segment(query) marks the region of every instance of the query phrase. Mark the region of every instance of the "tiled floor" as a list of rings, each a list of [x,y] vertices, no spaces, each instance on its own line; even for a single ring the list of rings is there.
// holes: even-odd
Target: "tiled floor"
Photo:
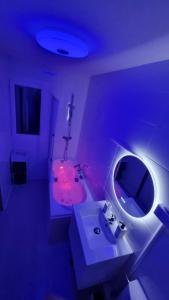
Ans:
[[[53,246],[49,246],[47,231],[48,227],[49,205],[47,183],[36,181],[25,185],[15,186],[12,196],[9,202],[8,209],[4,212],[0,212],[0,300],[44,300],[45,296],[49,294],[53,294],[61,296],[68,300],[75,300],[75,285],[74,274],[70,264],[70,251],[68,241],[61,242]]]

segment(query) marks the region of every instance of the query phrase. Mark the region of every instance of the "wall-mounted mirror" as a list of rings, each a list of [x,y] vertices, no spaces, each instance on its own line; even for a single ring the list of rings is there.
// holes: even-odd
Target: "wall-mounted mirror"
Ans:
[[[153,205],[154,199],[154,184],[150,173],[148,169],[144,163],[138,158],[132,155],[128,155],[121,158],[117,164],[115,168],[114,175],[114,190],[120,205],[127,213],[135,217],[142,217],[148,214],[151,209]]]

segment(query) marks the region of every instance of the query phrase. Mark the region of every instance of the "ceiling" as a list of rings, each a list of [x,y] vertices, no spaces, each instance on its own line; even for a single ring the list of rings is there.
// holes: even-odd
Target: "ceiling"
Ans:
[[[138,56],[140,64],[144,63],[144,57],[146,63],[151,62],[151,54],[147,59],[147,51],[154,53],[158,57],[152,59],[159,61],[159,46],[161,59],[169,59],[169,53],[168,49],[169,45],[169,1],[141,0],[143,1],[128,0],[124,1],[120,0],[60,0],[36,0],[1,0],[0,7],[0,48],[2,52],[14,58],[53,70],[59,67],[71,67],[89,69],[94,73],[107,71],[132,65],[134,54],[134,65],[138,63]],[[35,40],[35,36],[38,31],[47,27],[65,31],[79,37],[88,45],[89,51],[89,57],[76,60],[57,56],[46,51],[39,47]],[[160,48],[163,42],[163,49]]]

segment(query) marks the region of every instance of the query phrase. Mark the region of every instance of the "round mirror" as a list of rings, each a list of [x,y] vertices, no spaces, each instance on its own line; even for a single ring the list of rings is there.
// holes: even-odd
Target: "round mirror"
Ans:
[[[114,175],[114,190],[120,205],[127,213],[135,217],[142,217],[148,214],[151,209],[153,205],[154,197],[154,186],[152,178],[150,173],[148,169],[144,163],[138,158],[132,155],[128,155],[120,159],[115,168]]]

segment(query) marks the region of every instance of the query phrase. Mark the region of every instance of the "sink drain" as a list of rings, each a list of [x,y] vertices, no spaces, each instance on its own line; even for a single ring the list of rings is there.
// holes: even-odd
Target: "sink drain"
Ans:
[[[94,230],[95,235],[96,234],[100,234],[101,233],[101,229],[99,227],[95,227]]]

